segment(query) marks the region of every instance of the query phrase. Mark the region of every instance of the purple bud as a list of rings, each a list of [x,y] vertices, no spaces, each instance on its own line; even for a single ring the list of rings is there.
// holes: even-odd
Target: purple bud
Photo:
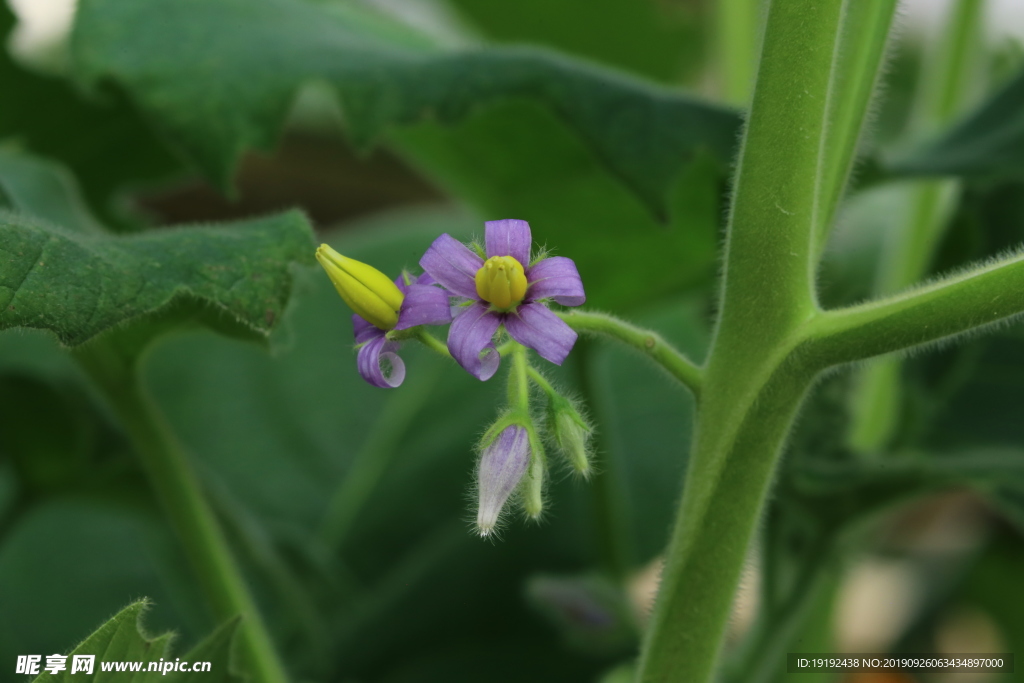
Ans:
[[[502,508],[523,477],[530,463],[530,447],[528,431],[523,427],[518,425],[509,425],[483,450],[478,469],[478,479],[479,501],[477,525],[481,535],[486,536],[493,531]]]

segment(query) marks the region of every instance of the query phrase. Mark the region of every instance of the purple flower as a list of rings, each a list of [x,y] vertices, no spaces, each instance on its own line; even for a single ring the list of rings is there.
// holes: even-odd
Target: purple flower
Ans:
[[[541,357],[560,365],[573,347],[578,334],[547,308],[544,300],[551,299],[562,305],[577,306],[585,302],[583,285],[574,262],[564,257],[546,258],[530,265],[531,231],[527,221],[508,219],[485,222],[486,261],[447,233],[438,237],[420,260],[421,267],[449,292],[472,303],[457,311],[448,336],[448,349],[461,366],[480,380],[488,380],[496,371],[500,361],[492,338],[502,324],[513,340],[537,351]]]
[[[368,383],[381,388],[394,388],[402,384],[405,376],[405,364],[397,354],[400,343],[386,339],[387,331],[376,326],[357,314],[352,315],[355,340],[358,345],[357,366],[359,373]],[[403,296],[394,330],[402,330],[421,325],[439,325],[449,323],[451,316],[447,292],[433,285],[435,281],[427,274],[422,274],[412,284],[407,284],[403,275],[394,281]]]
[[[510,425],[502,430],[500,434],[484,449],[478,466],[478,491],[479,499],[477,521],[477,526],[482,536],[487,536],[493,531],[501,511],[507,500],[518,485],[530,463],[530,450],[529,435],[527,429],[519,425]]]

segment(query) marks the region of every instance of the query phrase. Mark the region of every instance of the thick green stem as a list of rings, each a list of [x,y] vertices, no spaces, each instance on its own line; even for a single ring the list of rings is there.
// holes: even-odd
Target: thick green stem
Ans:
[[[842,0],[774,0],[770,6],[758,76],[740,158],[728,231],[720,315],[702,382],[696,430],[682,501],[670,544],[658,599],[641,657],[639,679],[645,683],[680,681],[706,683],[712,679],[739,577],[780,454],[796,412],[819,367],[805,364],[798,350],[805,326],[819,315],[814,291],[815,229],[820,221],[822,189],[829,174],[822,164],[836,164],[839,157],[824,153],[834,139],[851,137],[836,126],[858,126],[863,116],[847,116],[843,125],[831,120],[830,95],[844,8]],[[888,25],[875,21],[873,31]]]
[[[772,397],[745,408],[741,425],[722,425],[709,421],[708,412],[700,413],[696,449],[692,454],[682,501],[670,545],[657,602],[641,662],[640,679],[643,683],[687,681],[706,683],[712,680],[730,609],[751,538],[765,501],[776,460],[808,382],[797,373],[783,371],[765,394]],[[721,431],[733,431],[732,443],[722,444]]]
[[[558,312],[559,317],[577,332],[604,335],[618,340],[640,351],[651,358],[697,395],[699,394],[702,377],[701,369],[655,332],[639,328],[607,314],[577,311]]]
[[[923,72],[915,113],[915,130],[922,135],[930,135],[950,123],[962,107],[974,85],[972,75],[977,72],[975,54],[982,21],[983,0],[959,0],[950,12],[942,38],[934,45]],[[920,282],[927,274],[945,229],[958,193],[958,185],[954,180],[915,182],[905,187],[906,223],[890,233],[876,278],[875,291],[877,295],[890,295]],[[895,359],[882,359],[865,368],[858,379],[852,398],[849,443],[854,449],[866,453],[880,453],[897,429],[901,389],[901,363]]]
[[[762,0],[718,0],[714,4],[714,36],[715,44],[714,63],[717,67],[717,78],[721,97],[727,102],[744,107],[749,100],[754,80],[762,20]]]
[[[139,456],[170,524],[183,546],[215,619],[222,622],[240,615],[243,619],[239,630],[238,647],[249,674],[259,683],[285,683],[287,676],[253,598],[229,548],[223,533],[203,493],[201,484],[171,429],[140,383],[132,360],[128,361],[101,342],[95,342],[75,354],[119,419]]]
[[[779,453],[810,379],[782,367],[795,330],[816,312],[810,269],[820,147],[825,128],[829,79],[842,7],[841,1],[774,0],[769,11],[761,64],[739,166],[729,228],[721,313],[704,380],[693,447],[682,498],[652,621],[641,657],[640,678],[643,683],[708,682],[713,678],[732,600]]]

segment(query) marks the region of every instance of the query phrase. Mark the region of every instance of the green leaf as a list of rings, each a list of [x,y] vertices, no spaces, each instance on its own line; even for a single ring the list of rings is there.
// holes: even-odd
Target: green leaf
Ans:
[[[77,234],[27,216],[4,212],[0,214],[0,329],[20,327],[51,330],[65,345],[76,346],[105,331],[146,316],[180,310],[186,301],[188,308],[208,309],[258,336],[266,336],[284,311],[292,285],[291,264],[310,262],[313,255],[308,223],[298,211],[222,226],[176,228],[125,237]]]
[[[981,177],[1000,176],[1020,177],[1024,172],[1024,71],[1021,71],[998,92],[939,139],[892,162],[891,167],[894,172],[909,175],[951,175]]]
[[[127,680],[141,682],[154,677],[142,671],[134,674],[123,672],[103,672],[100,662],[155,662],[166,655],[171,636],[167,634],[152,638],[146,636],[139,623],[140,616],[148,608],[148,600],[139,600],[126,607],[104,624],[68,654],[65,670],[54,674],[44,672],[34,679],[34,683],[69,683],[80,682],[101,683]],[[95,659],[92,676],[81,673],[71,674],[73,655],[94,655]]]
[[[25,213],[81,233],[99,233],[104,230],[88,209],[73,178],[66,169],[52,162],[14,151],[0,149],[0,205],[18,212]]]
[[[628,306],[689,289],[709,288],[715,274],[719,224],[722,214],[723,165],[710,154],[701,152],[682,172],[670,190],[670,222],[661,224],[636,197],[595,163],[591,154],[549,111],[529,102],[510,102],[492,108],[454,126],[421,125],[398,131],[392,136],[400,150],[449,191],[468,202],[487,218],[518,217],[530,220],[535,240],[574,260],[584,281],[590,306],[626,312]]]
[[[521,0],[512,4],[501,0],[454,0],[452,4],[466,20],[489,37],[499,41],[545,45],[603,63],[622,68],[665,82],[679,82],[682,75],[699,67],[699,60],[703,57],[705,18],[697,6],[679,4],[669,5],[653,0],[606,0],[598,4],[587,0],[562,0],[555,4],[544,0]],[[580,30],[581,17],[585,17],[586,30]]]
[[[30,376],[0,374],[0,453],[12,459],[18,478],[18,485],[26,496],[80,490],[85,479],[97,469],[95,447],[96,429],[89,419],[95,417],[53,385]]]
[[[184,656],[171,660],[168,649],[173,635],[165,634],[152,639],[146,635],[140,623],[141,615],[149,608],[149,602],[144,599],[133,603],[118,613],[87,638],[67,656],[64,670],[55,674],[43,672],[32,683],[104,683],[108,681],[134,681],[138,683],[155,683],[162,680],[171,683],[193,683],[199,681],[214,683],[232,683],[243,680],[231,671],[230,660],[231,645],[239,623],[239,618],[228,621]],[[169,665],[179,660],[189,663],[208,662],[211,667],[206,671],[162,671],[165,657]],[[74,655],[91,655],[95,656],[92,674],[81,672],[71,673]],[[130,669],[104,671],[102,663],[141,663],[141,670],[134,672]],[[147,670],[150,662],[159,665],[155,671]]]
[[[737,113],[615,73],[536,49],[513,48],[448,51],[420,47],[384,37],[382,30],[370,32],[348,12],[343,14],[302,0],[158,0],[142,3],[126,0],[88,0],[80,6],[72,41],[78,71],[87,84],[108,79],[120,85],[210,175],[226,185],[243,150],[271,147],[300,85],[317,80],[332,84],[338,93],[353,140],[364,145],[391,127],[423,121],[456,122],[483,106],[515,98],[540,103],[561,118],[584,141],[593,154],[652,208],[663,213],[670,185],[699,148],[708,150],[724,163],[730,160],[739,123]],[[266,68],[268,55],[273,55],[273,68]]]
[[[231,646],[241,621],[240,617],[228,621],[219,627],[209,636],[180,658],[187,662],[210,662],[209,671],[194,671],[172,672],[164,679],[170,683],[239,683],[245,679],[233,671],[231,664]]]
[[[0,110],[0,141],[13,138],[35,153],[47,155],[66,164],[82,179],[85,196],[96,210],[108,210],[112,194],[127,183],[139,183],[165,177],[180,170],[181,166],[158,140],[150,128],[122,96],[109,92],[89,98],[58,77],[35,72],[20,64],[4,47],[0,52],[0,89],[4,94],[4,103]],[[16,21],[5,0],[0,0],[0,45],[5,46]]]

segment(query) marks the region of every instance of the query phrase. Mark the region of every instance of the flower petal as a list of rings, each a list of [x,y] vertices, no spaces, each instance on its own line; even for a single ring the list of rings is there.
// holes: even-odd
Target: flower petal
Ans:
[[[470,298],[477,299],[475,280],[476,273],[483,265],[483,260],[462,243],[447,234],[442,234],[432,244],[424,254],[419,263],[422,268],[441,285],[454,294]]]
[[[480,460],[477,473],[479,498],[477,522],[481,535],[486,536],[493,530],[502,508],[523,477],[530,462],[529,436],[525,428],[518,425],[510,425],[504,429],[484,451]]]
[[[531,231],[527,221],[516,219],[504,219],[485,222],[485,248],[487,257],[502,256],[513,256],[525,269],[529,264],[532,241]]]
[[[448,338],[448,349],[457,362],[472,375],[484,382],[497,372],[500,361],[500,356],[491,340],[501,323],[501,316],[490,311],[488,304],[476,302],[459,313],[452,323]]]
[[[375,338],[384,336],[385,331],[378,328],[357,314],[353,314],[352,318],[354,338],[357,344],[363,344]]]
[[[431,276],[427,273],[423,273],[415,279],[415,284],[428,285],[437,284],[436,280]]]
[[[561,305],[570,306],[578,306],[583,304],[586,299],[582,282],[575,264],[571,259],[564,257],[552,257],[540,261],[530,268],[526,275],[530,284],[526,294],[528,300],[551,298]]]
[[[446,291],[433,285],[413,284],[407,287],[397,323],[394,329],[401,330],[420,325],[442,325],[451,322],[452,318],[449,303],[449,297]]]
[[[520,343],[537,351],[540,356],[560,366],[573,347],[578,336],[566,323],[540,303],[519,305],[516,311],[507,315],[504,321],[505,328],[511,337]]]
[[[357,361],[357,368],[362,378],[372,385],[382,388],[393,388],[401,385],[404,380],[406,372],[404,363],[395,352],[399,344],[392,342],[388,342],[385,336],[381,335],[358,348]],[[385,362],[390,364],[390,371],[386,373],[382,365]]]

